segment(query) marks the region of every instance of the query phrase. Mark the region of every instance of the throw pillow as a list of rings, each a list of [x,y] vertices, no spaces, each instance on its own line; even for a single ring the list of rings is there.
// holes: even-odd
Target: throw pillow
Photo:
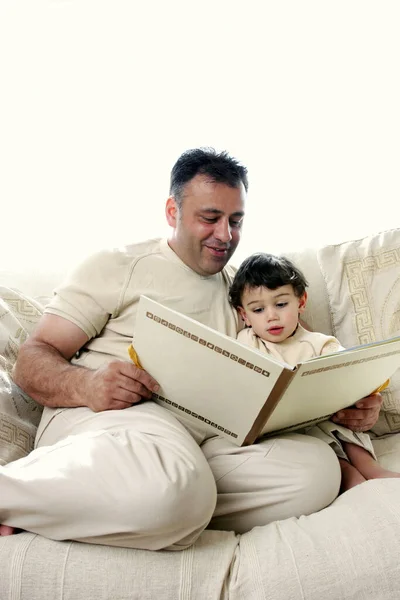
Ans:
[[[400,229],[394,229],[361,239],[322,248],[318,253],[318,259],[326,283],[332,323],[333,333],[345,347],[355,346],[385,339],[400,335]],[[383,435],[400,431],[400,369],[391,379],[390,386],[383,392],[384,402],[379,420],[373,430],[376,435]]]
[[[0,466],[27,455],[33,448],[36,430],[43,408],[23,392],[12,380],[10,375],[17,357],[19,347],[26,339],[38,321],[42,313],[42,306],[34,300],[15,290],[0,286]]]

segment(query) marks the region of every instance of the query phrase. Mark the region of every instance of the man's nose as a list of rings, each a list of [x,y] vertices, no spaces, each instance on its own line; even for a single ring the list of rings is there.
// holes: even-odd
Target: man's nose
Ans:
[[[214,234],[216,238],[217,239],[223,242],[229,242],[232,238],[231,226],[230,225],[229,220],[225,219],[220,219],[217,224],[214,230]]]

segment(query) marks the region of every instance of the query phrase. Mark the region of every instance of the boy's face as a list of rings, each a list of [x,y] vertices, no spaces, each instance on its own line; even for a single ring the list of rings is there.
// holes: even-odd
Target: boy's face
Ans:
[[[298,324],[299,314],[303,313],[306,305],[307,293],[305,292],[300,298],[295,295],[292,285],[286,285],[273,290],[263,287],[250,288],[246,286],[242,298],[242,307],[237,308],[240,314],[247,326],[251,326],[255,334],[263,340],[273,342],[282,342],[293,334]]]

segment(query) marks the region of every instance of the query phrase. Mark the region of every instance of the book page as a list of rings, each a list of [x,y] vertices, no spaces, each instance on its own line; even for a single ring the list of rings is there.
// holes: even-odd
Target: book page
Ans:
[[[315,419],[328,418],[337,411],[350,406],[362,398],[369,395],[393,375],[400,366],[400,337],[389,340],[366,345],[332,354],[315,358],[298,365],[296,374],[287,388],[284,394],[264,428],[263,433],[279,430],[298,425],[299,429]]]
[[[271,358],[154,301],[142,296],[140,300],[133,344],[142,365],[160,384],[161,389],[154,399],[161,405],[179,415],[189,418],[197,425],[205,425],[216,434],[223,435],[239,446],[243,443],[285,368],[282,364]]]

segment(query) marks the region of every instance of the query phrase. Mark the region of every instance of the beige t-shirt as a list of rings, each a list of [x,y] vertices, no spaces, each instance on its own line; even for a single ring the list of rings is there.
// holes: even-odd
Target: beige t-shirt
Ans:
[[[275,343],[263,340],[256,335],[251,328],[246,328],[239,333],[237,338],[240,342],[257,349],[263,353],[270,354],[278,360],[293,366],[299,363],[321,355],[334,353],[344,349],[335,337],[316,332],[311,332],[306,330],[299,324],[295,334],[283,341]]]
[[[166,240],[156,239],[119,249],[99,252],[85,260],[68,278],[66,282],[55,290],[55,296],[44,312],[63,317],[76,324],[91,338],[76,359],[70,362],[95,369],[105,362],[115,359],[129,360],[128,347],[134,338],[135,322],[140,294],[145,295],[225,334],[235,338],[240,327],[237,313],[230,305],[228,299],[229,286],[235,271],[233,267],[227,266],[221,272],[211,276],[201,276],[184,264],[169,246]]]

